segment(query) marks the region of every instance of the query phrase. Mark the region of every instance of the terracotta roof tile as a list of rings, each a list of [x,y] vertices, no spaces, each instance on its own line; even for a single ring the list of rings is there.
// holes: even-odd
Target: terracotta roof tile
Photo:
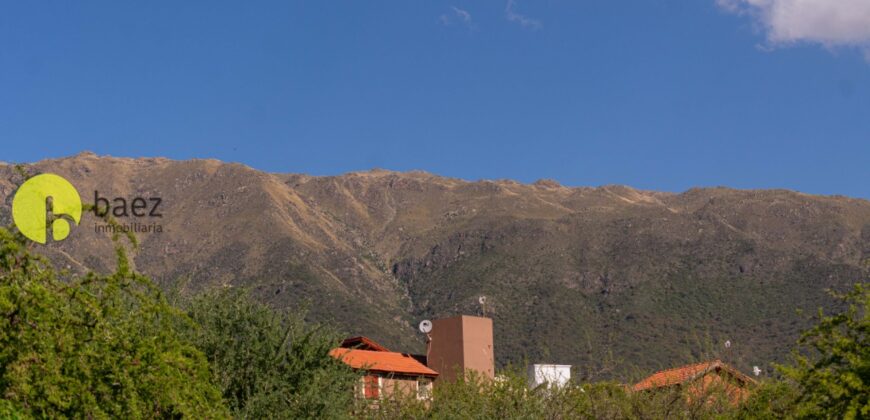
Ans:
[[[379,372],[436,377],[438,373],[417,361],[411,356],[406,354],[394,352],[351,349],[343,348],[335,348],[330,351],[331,356],[342,361],[353,368]]]
[[[726,371],[740,381],[746,383],[754,383],[754,380],[731,367],[718,360],[714,360],[685,366],[677,368],[660,371],[644,379],[633,386],[635,391],[664,387],[684,383],[703,375],[712,370],[721,369]]]

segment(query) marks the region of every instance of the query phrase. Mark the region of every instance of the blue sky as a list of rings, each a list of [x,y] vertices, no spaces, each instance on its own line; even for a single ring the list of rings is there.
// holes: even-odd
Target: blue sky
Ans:
[[[824,0],[463,1],[419,1],[333,2],[5,2],[0,12],[0,160],[16,162],[71,155],[83,150],[118,156],[165,156],[178,159],[199,157],[241,162],[265,171],[334,174],[377,167],[398,170],[417,169],[467,179],[511,178],[526,182],[549,177],[569,186],[623,184],[645,189],[680,191],[696,186],[724,185],[740,188],[786,188],[821,194],[842,194],[870,199],[870,10],[865,0],[843,0],[834,7]]]

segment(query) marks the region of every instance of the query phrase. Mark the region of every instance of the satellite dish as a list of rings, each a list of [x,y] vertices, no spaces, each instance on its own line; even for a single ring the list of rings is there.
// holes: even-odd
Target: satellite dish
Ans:
[[[427,334],[432,331],[432,322],[429,320],[422,320],[419,325],[419,329],[422,333]]]
[[[726,348],[730,348],[731,347],[731,343],[730,340],[726,340],[726,342],[724,344]]]
[[[759,376],[761,374],[762,370],[757,366],[753,366],[753,372],[755,376]]]
[[[479,302],[482,306],[483,305],[486,303],[486,296],[480,296],[479,298]]]

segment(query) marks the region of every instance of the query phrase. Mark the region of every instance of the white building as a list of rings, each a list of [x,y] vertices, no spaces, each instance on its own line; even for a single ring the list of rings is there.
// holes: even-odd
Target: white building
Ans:
[[[548,383],[548,386],[563,387],[570,381],[571,375],[571,365],[547,364],[531,364],[528,368],[527,376],[529,388],[534,388]]]

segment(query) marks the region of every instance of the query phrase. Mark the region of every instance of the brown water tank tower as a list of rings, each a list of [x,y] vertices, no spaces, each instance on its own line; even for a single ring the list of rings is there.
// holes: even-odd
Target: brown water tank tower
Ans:
[[[493,324],[492,319],[480,317],[463,315],[449,318],[434,320],[432,324],[432,330],[429,335],[431,339],[428,357],[428,366],[441,374],[436,382],[456,380],[457,372],[475,371],[483,377],[492,379],[494,375]]]

